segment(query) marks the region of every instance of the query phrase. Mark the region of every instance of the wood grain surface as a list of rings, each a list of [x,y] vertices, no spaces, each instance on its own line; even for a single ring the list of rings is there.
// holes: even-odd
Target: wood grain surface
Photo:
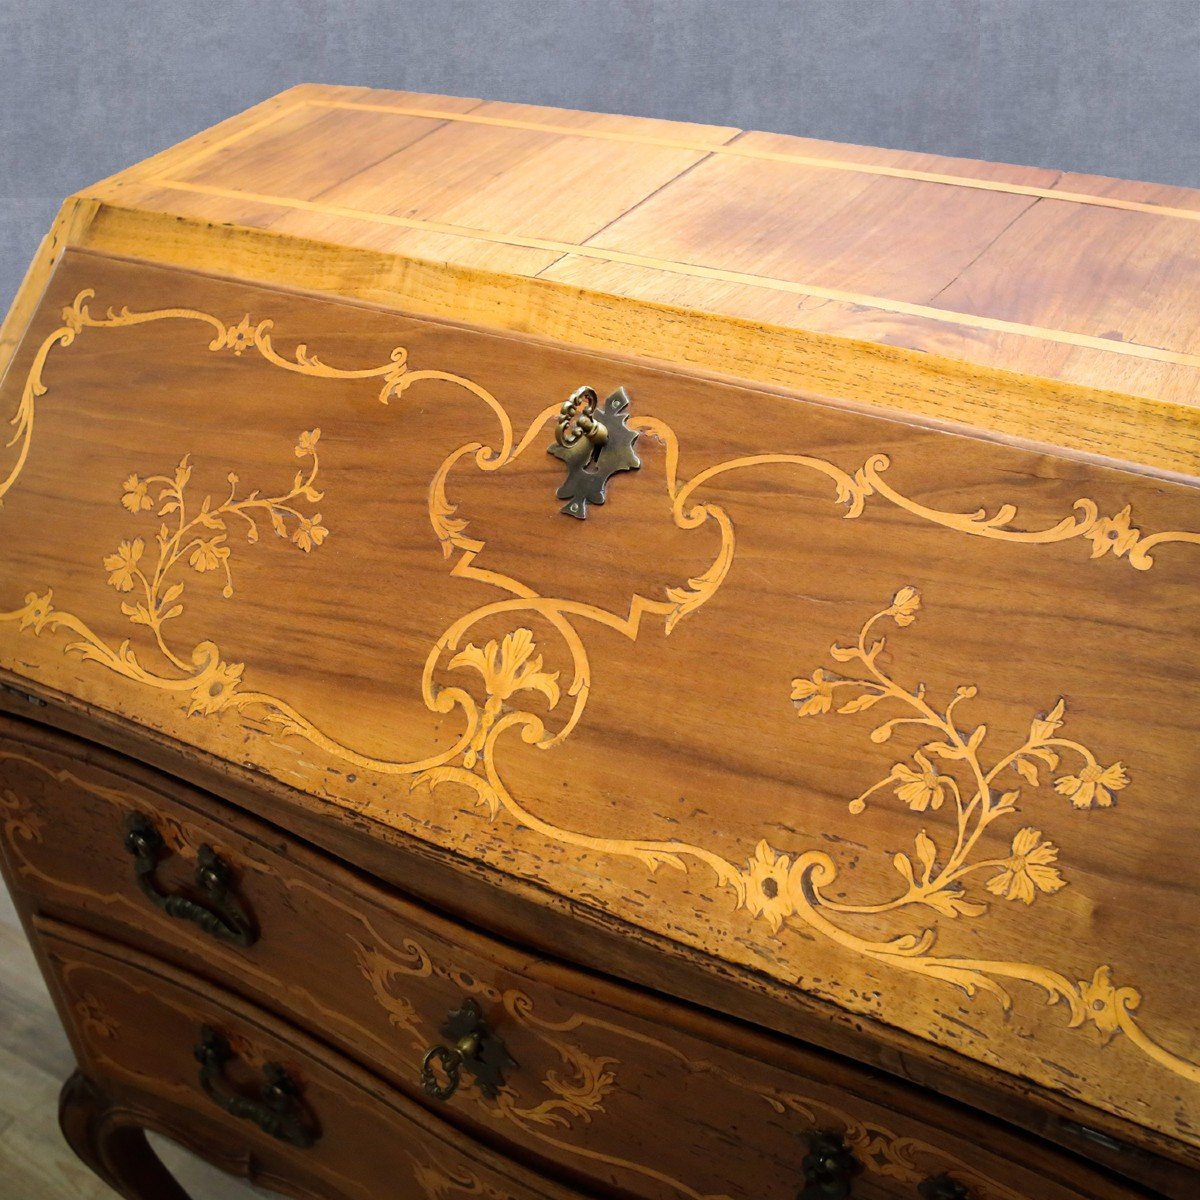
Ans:
[[[81,193],[68,203],[60,223],[68,244],[391,304],[409,311],[455,318],[827,394],[1193,475],[1200,460],[1200,322],[1190,301],[1199,275],[1200,201],[1192,191],[704,126],[397,92],[303,85]],[[64,242],[44,247],[31,290]]]
[[[1189,800],[1200,780],[1194,751],[1200,521],[1194,488],[1138,473],[963,437],[813,402],[406,317],[74,253],[59,268],[0,394],[0,407],[16,410],[36,369],[27,452],[1,512],[8,591],[0,615],[0,662],[9,671],[275,779],[393,831],[473,859],[618,921],[975,1059],[1195,1147],[1198,1097],[1188,898],[1198,889]],[[545,454],[551,413],[582,382],[631,390],[644,468],[614,480],[610,502],[584,523],[557,514],[561,465]]]

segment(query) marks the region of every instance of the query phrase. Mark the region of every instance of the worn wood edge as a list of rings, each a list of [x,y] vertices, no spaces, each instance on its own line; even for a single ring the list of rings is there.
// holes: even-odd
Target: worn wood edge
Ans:
[[[2,384],[15,353],[33,316],[40,304],[48,283],[64,253],[86,236],[86,229],[94,218],[99,207],[97,203],[81,197],[72,197],[63,204],[51,228],[41,242],[22,280],[12,304],[0,325],[0,384]]]
[[[230,225],[220,225],[122,205],[117,196],[83,194],[77,199],[95,204],[93,220],[71,232],[72,247],[294,290],[308,291],[476,326],[536,336],[587,350],[633,356],[677,368],[853,401],[872,411],[900,411],[909,419],[952,423],[980,431],[1188,477],[1200,476],[1200,407],[977,366],[932,354],[619,297],[545,279],[501,274]]]
[[[1039,1174],[1076,1195],[1082,1171],[1094,1200],[1133,1200],[1134,1196],[1152,1197],[1135,1183],[1110,1176],[1097,1164],[977,1110],[963,1114],[948,1098],[819,1049],[661,996],[548,957],[529,961],[529,948],[503,942],[472,929],[456,929],[460,944],[477,943],[472,953],[490,956],[498,943],[503,953],[525,960],[519,970],[547,989],[565,989],[568,994],[712,1045],[749,1060],[784,1070],[807,1080],[816,1066],[822,1079],[864,1103],[914,1118],[931,1132],[988,1146],[994,1132],[1011,1152],[1030,1151],[1039,1161]],[[280,830],[248,817],[234,827],[219,801],[201,792],[180,800],[163,790],[150,771],[139,763],[121,763],[115,775],[190,813],[197,821],[231,829],[265,848],[276,848]],[[126,937],[119,925],[102,924],[23,891],[17,901],[29,939],[38,953],[37,927],[50,922],[86,932],[160,963],[154,949]],[[384,1081],[385,1086],[404,1093],[402,1081],[369,1057],[361,1057],[346,1045],[328,1041],[321,1027],[289,1013],[273,1013],[254,995],[245,995],[228,977],[210,973],[202,963],[192,968],[167,960],[169,970],[193,974],[217,990],[240,998],[290,1027],[331,1045],[332,1050]],[[552,1177],[565,1169],[489,1130],[472,1134],[494,1153]],[[304,845],[293,844],[288,859],[310,871],[328,875],[343,888],[353,888],[359,876]],[[596,1181],[578,1174],[576,1184],[587,1191]],[[113,773],[114,763],[96,762],[95,766]],[[399,896],[397,903],[413,909],[413,901]],[[44,749],[62,754],[47,738]],[[34,737],[29,742],[42,750],[43,741]],[[91,756],[82,754],[78,761],[91,764]],[[373,890],[390,891],[371,880]]]
[[[30,725],[73,735],[185,783],[287,833],[447,919],[470,925],[531,952],[563,957],[558,947],[570,943],[573,968],[691,1005],[761,1031],[793,1039],[931,1091],[1167,1195],[1190,1198],[1195,1195],[1200,1149],[917,1037],[880,1021],[848,1012],[749,968],[736,966],[656,934],[632,927],[603,911],[383,825],[366,816],[315,799],[246,764],[234,763],[146,728],[134,727],[105,711],[5,671],[0,671],[0,713]]]
[[[66,198],[50,229],[39,245],[0,327],[0,384],[4,380],[14,354],[60,260],[67,250],[87,243],[88,228],[101,210],[101,202],[85,191]],[[146,178],[201,150],[211,151],[218,142],[243,136],[249,129],[282,112],[291,104],[315,93],[323,94],[325,90],[317,85],[299,85],[97,183],[92,190],[118,190],[127,185],[142,184]]]
[[[325,94],[328,90],[318,85],[302,84],[277,95],[198,134],[97,183],[93,188],[69,197],[63,204],[53,224],[36,251],[0,328],[0,383],[4,377],[27,326],[38,306],[56,266],[67,249],[86,243],[88,228],[101,208],[100,202],[89,194],[93,191],[108,190],[119,192],[125,186],[137,185],[199,152],[211,152],[220,143],[242,137],[252,128],[269,120],[303,99]]]

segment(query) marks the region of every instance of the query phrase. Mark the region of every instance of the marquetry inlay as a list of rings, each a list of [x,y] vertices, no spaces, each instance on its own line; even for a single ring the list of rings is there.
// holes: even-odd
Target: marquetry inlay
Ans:
[[[134,462],[113,496],[142,527],[100,559],[129,624],[145,631],[146,647],[110,643],[36,587],[0,618],[33,636],[64,634],[63,652],[172,697],[195,716],[248,721],[313,745],[354,768],[408,779],[412,788],[460,784],[475,793],[487,818],[505,817],[555,844],[640,862],[647,870],[706,871],[727,905],[755,917],[762,940],[793,921],[857,954],[1009,1005],[1027,1002],[1009,989],[1016,981],[1033,985],[1049,1004],[1065,1006],[1070,1027],[1089,1026],[1107,1040],[1120,1034],[1169,1073],[1200,1083],[1200,1066],[1157,1043],[1135,1016],[1143,995],[1105,963],[1088,979],[1074,980],[1049,964],[989,958],[938,954],[938,920],[980,921],[995,903],[1048,904],[1070,883],[1068,859],[1036,826],[1013,821],[1020,794],[1048,783],[1076,810],[1107,809],[1136,775],[1136,746],[1103,748],[1103,757],[1061,734],[1067,701],[1051,697],[1021,746],[984,753],[985,725],[961,730],[961,712],[978,690],[964,683],[947,702],[927,695],[922,685],[898,682],[880,666],[884,625],[910,626],[922,604],[917,588],[902,581],[892,600],[863,623],[856,639],[830,650],[838,672],[819,667],[793,685],[801,715],[861,712],[885,701],[899,711],[869,735],[879,744],[900,724],[920,726],[929,740],[849,805],[858,814],[886,790],[916,815],[953,805],[953,844],[941,844],[918,828],[911,852],[893,856],[900,890],[889,900],[850,903],[829,895],[840,866],[824,848],[786,856],[764,841],[741,862],[693,842],[598,836],[540,818],[504,781],[498,746],[511,735],[548,751],[566,740],[584,717],[592,682],[584,628],[595,623],[636,641],[648,620],[661,620],[664,635],[700,610],[722,587],[738,551],[734,524],[724,508],[703,498],[705,486],[723,474],[784,465],[826,479],[844,519],[861,519],[875,500],[967,537],[1085,552],[1098,571],[1122,562],[1147,573],[1161,552],[1181,553],[1200,545],[1197,531],[1145,531],[1130,506],[1106,514],[1086,496],[1050,527],[1023,528],[1014,504],[957,513],[929,507],[888,485],[889,457],[877,453],[850,470],[815,455],[775,452],[736,458],[680,479],[677,432],[654,415],[638,415],[630,425],[665,444],[670,515],[678,529],[716,528],[720,549],[688,581],[667,586],[662,600],[634,594],[625,613],[536,593],[518,579],[473,565],[484,549],[447,494],[455,470],[502,471],[533,448],[540,452],[558,405],[549,406],[518,432],[503,405],[482,385],[451,372],[411,369],[403,347],[381,365],[358,369],[331,368],[301,345],[291,357],[275,350],[269,320],[232,322],[190,308],[94,315],[84,290],[36,352],[13,424],[16,455],[0,494],[16,485],[31,444],[49,356],[89,331],[180,321],[206,329],[212,353],[253,354],[279,370],[320,378],[378,381],[385,405],[423,381],[440,379],[476,397],[497,427],[495,442],[467,441],[446,458],[429,483],[428,518],[452,575],[496,588],[499,598],[456,619],[430,648],[420,683],[430,712],[461,715],[462,731],[451,745],[412,762],[381,759],[332,737],[282,698],[253,688],[253,664],[227,660],[215,639],[180,646],[170,636],[171,622],[185,610],[185,590],[215,578],[224,598],[233,598],[233,537],[240,533],[252,547],[266,528],[304,554],[319,548],[329,534],[318,508],[318,428],[301,431],[291,451],[299,463],[291,490],[267,497],[229,474],[227,497],[191,496],[189,455],[170,470]],[[1001,821],[1012,827],[1010,852],[1003,858],[978,857],[979,836]],[[559,639],[572,665],[569,681],[544,666],[539,637]],[[851,932],[846,920],[866,914],[896,918],[883,938]],[[501,638],[471,640],[476,625],[501,615],[513,625]],[[462,681],[445,687],[443,673]]]

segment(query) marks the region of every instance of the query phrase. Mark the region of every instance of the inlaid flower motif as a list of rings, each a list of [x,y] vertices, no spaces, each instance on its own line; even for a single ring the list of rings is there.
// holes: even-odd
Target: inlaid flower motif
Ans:
[[[100,1038],[109,1039],[116,1037],[120,1029],[120,1025],[96,998],[92,993],[86,993],[73,1006],[83,1028],[88,1032]]]
[[[152,508],[154,503],[148,494],[149,484],[135,473],[130,475],[123,483],[123,495],[120,503],[134,514]]]
[[[138,572],[138,563],[144,551],[144,541],[140,537],[131,541],[122,541],[115,553],[105,557],[103,561],[104,568],[109,572],[108,583],[122,593],[132,590]]]
[[[293,542],[305,553],[309,553],[314,547],[321,545],[329,533],[328,529],[322,525],[322,517],[319,512],[311,518],[301,517],[292,537]]]
[[[1096,559],[1102,557],[1111,552],[1117,557],[1125,556],[1137,543],[1141,536],[1141,530],[1131,525],[1131,506],[1127,505],[1114,516],[1102,518],[1083,534],[1092,544],[1091,558]]]
[[[936,810],[940,808],[949,790],[947,778],[939,773],[926,756],[919,751],[914,754],[916,770],[903,763],[896,763],[892,770],[892,778],[900,783],[895,789],[896,796],[915,812],[924,812],[930,809]]]
[[[742,876],[746,886],[746,908],[755,917],[762,916],[774,931],[778,930],[785,919],[795,912],[788,886],[792,862],[786,855],[776,853],[764,839],[759,843]]]
[[[18,628],[22,631],[31,629],[36,634],[40,634],[46,622],[52,614],[52,590],[48,590],[45,594],[39,596],[35,593],[28,593],[25,598],[25,606],[20,616]]]
[[[223,534],[206,539],[199,539],[194,546],[188,560],[190,566],[199,573],[204,573],[208,571],[218,569],[229,556],[229,548],[223,544],[225,540]]]
[[[240,683],[245,664],[219,662],[202,675],[193,689],[187,712],[191,715],[197,714],[210,715],[219,711],[232,699]]]
[[[1138,998],[1136,992],[1129,988],[1118,989],[1112,982],[1111,967],[1103,965],[1097,968],[1091,981],[1079,981],[1080,996],[1085,1017],[1095,1025],[1100,1034],[1103,1045],[1107,1044],[1121,1029],[1120,1017],[1123,1008],[1136,1007]]]
[[[832,706],[833,694],[832,680],[821,668],[817,668],[810,678],[797,678],[793,680],[791,697],[793,701],[798,701],[798,715],[803,716],[816,715],[829,712]]]
[[[1025,827],[1018,831],[1012,842],[1012,854],[999,873],[986,883],[989,892],[1005,899],[1021,901],[1027,905],[1032,904],[1038,892],[1052,894],[1067,885],[1057,867],[1058,849],[1054,844],[1043,839],[1041,831],[1031,827]]]
[[[1111,807],[1114,803],[1114,793],[1128,786],[1129,780],[1122,763],[1118,762],[1108,767],[1102,767],[1098,764],[1090,763],[1082,768],[1078,775],[1068,775],[1058,778],[1054,784],[1056,792],[1070,798],[1073,807],[1080,809],[1100,807]]]
[[[234,351],[235,355],[239,356],[248,348],[254,344],[254,332],[247,314],[238,325],[230,328],[226,335],[226,345]]]
[[[474,667],[482,675],[487,693],[498,700],[506,700],[519,690],[530,689],[542,692],[552,708],[558,703],[559,695],[556,672],[552,674],[542,671],[542,656],[536,653],[532,632],[524,627],[503,636],[500,643],[491,640],[482,648],[469,644],[452,659],[449,665],[450,669],[466,666]]]
[[[891,605],[887,611],[887,615],[892,616],[897,625],[902,627],[910,625],[914,622],[921,605],[920,595],[917,589],[911,586],[907,586],[900,589],[893,597]]]
[[[300,432],[294,452],[296,457],[300,458],[310,456],[314,453],[321,434],[320,428]]]

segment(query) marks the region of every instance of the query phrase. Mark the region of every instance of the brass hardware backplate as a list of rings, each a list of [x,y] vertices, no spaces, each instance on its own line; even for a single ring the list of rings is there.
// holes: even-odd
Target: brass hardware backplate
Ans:
[[[796,1200],[849,1200],[853,1193],[853,1180],[862,1170],[861,1164],[846,1144],[842,1133],[816,1129],[807,1135],[809,1151],[801,1163],[805,1185],[798,1195]]]
[[[638,470],[642,464],[633,446],[640,433],[627,425],[632,400],[625,388],[619,388],[608,397],[598,412],[598,395],[591,387],[581,387],[564,402],[557,422],[555,442],[547,451],[565,463],[568,469],[566,480],[556,493],[557,497],[568,502],[561,510],[563,514],[582,520],[587,518],[589,504],[604,505],[609,480],[616,472]]]
[[[476,1002],[469,998],[456,1010],[451,1012],[440,1031],[452,1045],[435,1045],[426,1052],[421,1065],[421,1083],[426,1094],[443,1101],[448,1100],[458,1088],[463,1067],[472,1075],[481,1094],[489,1099],[494,1098],[505,1082],[504,1075],[506,1071],[517,1066],[502,1041],[488,1027]],[[439,1080],[434,1070],[436,1063],[446,1076],[445,1084]]]

